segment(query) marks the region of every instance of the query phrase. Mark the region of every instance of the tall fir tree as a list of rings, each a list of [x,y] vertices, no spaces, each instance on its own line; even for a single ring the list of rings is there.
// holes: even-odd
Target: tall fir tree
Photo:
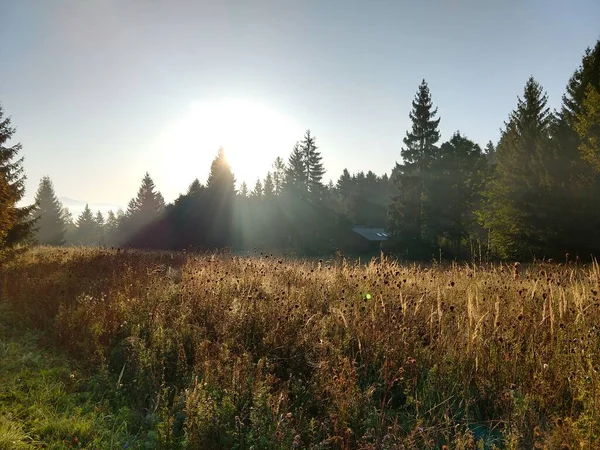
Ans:
[[[273,178],[274,192],[277,196],[281,195],[283,188],[285,180],[286,172],[286,165],[281,157],[277,157],[274,162],[272,166],[273,172]]]
[[[249,196],[249,192],[247,184],[245,181],[243,181],[240,186],[240,188],[238,194],[241,198],[248,198]]]
[[[96,227],[97,225],[96,232],[96,241],[98,245],[102,246],[106,246],[105,225],[105,221],[101,211],[97,211],[95,217]]]
[[[266,198],[270,198],[274,196],[275,194],[275,188],[272,175],[270,171],[268,171],[263,183],[263,193]]]
[[[306,164],[300,143],[296,143],[289,158],[285,171],[284,185],[283,188],[288,195],[299,198],[306,198],[308,194],[307,190],[308,178],[306,168]]]
[[[32,212],[36,220],[36,232],[35,236],[38,243],[44,245],[61,246],[65,244],[66,226],[63,215],[63,208],[55,193],[53,184],[51,180],[48,176],[44,176],[41,180],[36,194],[35,201],[36,209]]]
[[[503,131],[496,152],[496,166],[494,179],[489,185],[485,194],[486,200],[483,213],[484,225],[491,230],[491,241],[499,255],[506,258],[527,258],[548,256],[547,251],[549,243],[553,238],[554,231],[549,216],[554,199],[552,193],[553,182],[550,169],[554,163],[554,154],[550,140],[550,128],[553,122],[553,117],[547,105],[547,96],[537,81],[532,76],[527,82],[524,89],[523,98],[518,98],[517,108],[511,113]]]
[[[77,234],[77,226],[72,213],[71,213],[67,207],[63,207],[61,213],[62,220],[65,225],[65,245],[72,245],[76,244]]]
[[[233,211],[235,196],[235,178],[230,166],[226,158],[224,149],[220,148],[216,157],[213,161],[207,183],[207,192],[211,222],[209,226],[209,245],[214,248],[223,248],[231,245],[233,241]]]
[[[76,242],[78,245],[89,246],[93,246],[97,245],[97,224],[93,214],[87,203],[77,220],[77,233]]]
[[[109,210],[106,219],[104,227],[104,231],[105,243],[108,246],[118,246],[119,242],[118,235],[119,223],[115,214],[112,210]]]
[[[439,149],[436,145],[440,138],[439,126],[440,118],[436,119],[437,109],[433,107],[430,91],[427,82],[423,80],[412,103],[412,109],[408,116],[412,122],[412,128],[406,134],[401,152],[403,163],[395,166],[393,179],[397,192],[393,197],[389,209],[389,233],[393,246],[405,253],[410,258],[428,258],[434,249],[435,243],[435,238],[432,234],[430,221],[434,216],[428,197],[432,176],[432,165],[439,157]]]
[[[251,197],[256,198],[261,198],[263,195],[263,187],[260,179],[259,177],[256,182],[254,187],[251,193]]]
[[[0,234],[0,246],[5,247],[10,247],[20,244],[30,242],[33,236],[35,221],[32,217],[32,213],[35,208],[35,204],[21,207],[15,206],[23,199],[25,192],[25,184],[26,178],[24,174],[23,165],[24,158],[18,156],[22,148],[20,143],[9,144],[16,131],[12,125],[10,117],[4,117],[4,112],[0,104],[0,175],[3,179],[2,183],[4,192],[1,199],[0,209],[4,210],[3,214],[6,230]]]
[[[126,216],[121,229],[126,243],[129,245],[139,245],[140,235],[144,229],[157,220],[164,210],[165,204],[162,194],[157,190],[153,180],[147,171],[143,178],[139,189],[135,198],[131,199],[126,212]]]
[[[307,130],[302,141],[300,143],[300,148],[303,158],[305,166],[306,190],[309,194],[312,200],[319,200],[323,192],[324,188],[322,181],[323,176],[325,172],[322,162],[322,157],[318,149],[315,136],[311,135],[310,130]]]

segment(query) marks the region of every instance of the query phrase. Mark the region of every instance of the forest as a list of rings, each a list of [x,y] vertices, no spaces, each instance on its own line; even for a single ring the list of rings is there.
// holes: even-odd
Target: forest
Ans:
[[[550,110],[544,89],[533,76],[526,80],[513,111],[509,112],[497,143],[490,142],[483,148],[458,130],[445,142],[440,142],[439,120],[434,96],[425,80],[419,85],[409,113],[413,127],[406,132],[398,155],[400,161],[386,174],[378,175],[369,170],[352,173],[345,169],[336,182],[326,182],[323,161],[327,150],[319,148],[316,137],[308,129],[286,158],[278,157],[266,174],[251,187],[242,182],[239,188],[226,158],[226,149],[219,149],[206,182],[191,180],[188,191],[167,205],[149,173],[145,173],[138,192],[125,209],[105,215],[87,208],[75,219],[59,202],[49,175],[41,179],[33,206],[17,206],[24,196],[24,177],[20,143],[9,145],[17,130],[0,109],[1,236],[4,248],[27,242],[58,246],[71,245],[198,251],[212,250],[287,252],[301,256],[353,253],[340,238],[353,226],[385,228],[389,239],[380,246],[382,251],[406,260],[493,260],[588,259],[599,252],[600,240],[600,84],[600,41],[584,52],[582,60],[567,83],[559,110]]]

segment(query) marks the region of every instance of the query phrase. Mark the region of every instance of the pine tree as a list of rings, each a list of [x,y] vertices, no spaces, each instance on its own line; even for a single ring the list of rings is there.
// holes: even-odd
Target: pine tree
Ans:
[[[211,170],[207,182],[207,191],[210,215],[212,222],[209,226],[209,241],[212,247],[220,248],[231,245],[233,236],[233,208],[235,196],[235,179],[230,166],[226,159],[224,150],[220,148],[218,153],[211,166]]]
[[[33,214],[36,219],[36,239],[39,244],[46,245],[60,246],[65,244],[65,237],[66,231],[62,206],[55,194],[53,184],[50,177],[46,176],[41,179],[36,195],[35,200],[36,207]]]
[[[118,220],[116,216],[112,210],[107,212],[107,217],[105,222],[104,229],[105,244],[109,246],[114,246],[118,245],[118,232],[119,224]]]
[[[245,181],[241,183],[240,188],[238,194],[241,198],[248,198],[249,196],[249,192],[248,187],[246,182]]]
[[[32,213],[36,205],[17,207],[17,203],[22,200],[25,192],[25,177],[23,169],[23,158],[18,156],[22,148],[21,144],[17,143],[9,146],[9,142],[14,135],[16,130],[12,127],[10,118],[4,118],[4,112],[0,104],[0,177],[4,186],[0,189],[4,191],[0,199],[0,209],[4,222],[5,231],[0,233],[0,245],[9,247],[28,242],[32,239],[35,221],[32,217]]]
[[[76,243],[77,235],[77,226],[74,219],[72,214],[67,207],[63,207],[61,211],[61,215],[63,222],[65,225],[65,245],[73,245]]]
[[[260,178],[258,178],[256,182],[252,192],[251,193],[251,197],[256,198],[261,198],[263,195],[263,189],[262,184]]]
[[[305,166],[306,188],[313,200],[317,200],[321,198],[324,187],[322,183],[322,179],[325,172],[322,162],[322,158],[317,146],[316,145],[316,138],[310,134],[310,130],[307,130],[303,139],[300,143],[300,148],[304,161]]]
[[[197,195],[201,194],[204,190],[204,187],[197,178],[190,184],[190,185],[187,192],[187,195]]]
[[[149,223],[153,220],[163,211],[165,204],[161,193],[157,191],[154,182],[147,171],[142,180],[142,183],[138,191],[136,198],[132,199],[129,204],[127,214],[129,217],[134,218],[141,224],[145,224]]]
[[[430,187],[432,176],[431,166],[439,157],[439,150],[436,145],[440,137],[438,129],[440,120],[435,118],[438,108],[434,108],[427,83],[423,80],[412,103],[412,109],[408,116],[412,122],[412,129],[406,133],[401,154],[403,161],[402,165],[397,164],[394,170],[393,180],[397,191],[389,208],[389,230],[392,244],[406,252],[410,258],[428,258],[433,249],[435,238],[432,234],[430,221],[435,216],[428,202],[428,191]]]
[[[87,203],[84,209],[77,221],[77,237],[76,241],[78,245],[89,246],[97,245],[97,224],[92,212]]]
[[[263,192],[265,197],[269,198],[274,196],[275,194],[275,186],[274,184],[272,175],[270,171],[268,171],[263,184]]]
[[[580,142],[579,147],[580,154],[585,161],[589,163],[595,174],[600,174],[600,91],[590,84],[587,88],[586,96],[583,102],[583,107],[575,114],[574,123],[573,125]]]
[[[495,163],[495,157],[496,149],[492,141],[488,141],[485,148],[484,149],[484,154],[490,167],[494,165]]]
[[[516,110],[510,114],[496,151],[496,165],[495,176],[485,192],[486,200],[483,217],[485,226],[491,230],[492,243],[501,256],[511,258],[526,258],[547,256],[548,243],[552,238],[551,222],[548,217],[552,202],[552,182],[549,169],[553,163],[554,156],[550,141],[550,128],[553,118],[547,106],[547,97],[540,85],[531,77],[525,85],[523,99],[519,98]]]
[[[433,163],[432,168],[435,176],[432,181],[432,185],[429,190],[429,199],[432,209],[436,212],[433,233],[436,237],[438,246],[451,254],[446,256],[459,257],[464,257],[462,245],[475,230],[475,208],[479,207],[479,199],[487,169],[487,161],[480,147],[472,141],[456,132],[449,141],[442,144],[440,148],[440,158]]]
[[[556,156],[553,165],[549,168],[554,182],[554,197],[548,220],[555,225],[555,241],[552,245],[556,255],[568,252],[586,257],[591,254],[600,254],[600,205],[597,200],[600,195],[600,177],[595,173],[592,161],[583,142],[585,138],[580,134],[582,113],[586,108],[586,99],[591,89],[600,92],[600,39],[593,49],[586,49],[580,65],[574,72],[568,83],[562,99],[562,105],[551,127],[552,146]]]
[[[14,205],[15,203],[15,199],[14,192],[4,176],[0,175],[0,244],[4,247],[6,242],[6,238],[9,232],[15,224],[17,215]]]
[[[306,169],[306,164],[300,143],[296,143],[289,158],[285,171],[284,186],[283,188],[286,193],[298,198],[306,198],[308,193],[307,191],[308,177]]]
[[[284,162],[281,157],[277,157],[274,162],[272,167],[273,169],[273,176],[274,192],[277,196],[281,195],[284,186],[286,173],[286,167]]]
[[[98,245],[102,246],[106,245],[105,232],[105,223],[104,218],[101,212],[97,210],[97,213],[95,217],[96,227],[97,225],[96,232],[96,241]]]

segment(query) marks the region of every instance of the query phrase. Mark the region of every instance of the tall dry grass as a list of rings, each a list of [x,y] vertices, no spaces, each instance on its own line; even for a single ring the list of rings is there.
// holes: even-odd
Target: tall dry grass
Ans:
[[[342,260],[303,262],[266,256],[247,258],[89,249],[39,249],[23,254],[2,269],[2,300],[49,334],[51,342],[61,346],[109,380],[140,418],[136,426],[154,428],[163,448],[337,448],[341,449],[466,448],[600,448],[599,374],[600,312],[599,266],[550,265],[514,266],[404,266],[385,260],[360,266]]]

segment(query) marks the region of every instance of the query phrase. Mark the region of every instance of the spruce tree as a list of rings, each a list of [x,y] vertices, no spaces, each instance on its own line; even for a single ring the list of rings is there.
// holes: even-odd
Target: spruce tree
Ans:
[[[238,194],[241,198],[248,198],[249,194],[247,183],[245,181],[241,183],[240,188]]]
[[[272,175],[270,171],[268,171],[264,181],[263,184],[263,193],[265,197],[269,198],[274,196],[275,194],[275,186],[274,184]]]
[[[1,199],[0,207],[5,223],[6,231],[0,234],[0,246],[9,247],[28,242],[32,239],[35,221],[31,216],[36,204],[17,208],[17,203],[22,200],[25,193],[25,184],[26,178],[24,174],[23,165],[24,158],[18,156],[22,148],[20,143],[9,145],[10,141],[13,137],[16,130],[11,124],[11,119],[5,116],[0,104],[0,176],[2,180],[4,193]]]
[[[440,158],[433,163],[432,167],[434,175],[429,192],[429,201],[435,214],[432,231],[436,237],[438,246],[445,251],[446,256],[463,258],[470,255],[463,254],[463,243],[475,230],[475,208],[479,207],[479,199],[487,169],[487,161],[480,147],[472,141],[456,132],[449,141],[442,144],[440,148]]]
[[[65,239],[66,229],[63,214],[63,208],[55,194],[53,184],[50,177],[46,176],[41,179],[36,195],[35,200],[36,209],[33,212],[36,222],[36,232],[35,236],[38,243],[42,245],[47,245],[60,246],[65,244]]]
[[[284,191],[293,197],[302,198],[306,198],[308,194],[307,190],[308,180],[308,175],[306,169],[306,164],[300,143],[296,143],[289,158],[285,171],[284,186]]]
[[[489,185],[485,193],[486,201],[483,217],[485,227],[491,230],[491,240],[500,256],[508,258],[527,258],[547,256],[548,243],[553,239],[552,222],[548,220],[553,201],[552,190],[553,183],[549,169],[554,162],[554,154],[550,142],[550,127],[554,119],[547,106],[547,97],[540,85],[531,77],[526,83],[522,99],[518,98],[517,108],[510,115],[496,150],[496,166],[494,179]]]
[[[432,176],[432,165],[439,157],[439,150],[436,144],[440,140],[439,126],[440,118],[436,119],[437,109],[433,105],[428,84],[423,80],[412,103],[412,109],[408,116],[412,122],[412,128],[406,134],[401,152],[403,164],[397,164],[394,170],[393,180],[397,191],[393,197],[389,209],[389,229],[392,245],[406,253],[409,258],[428,258],[435,244],[435,236],[432,236],[430,220],[433,220],[434,214],[428,201],[428,191],[430,187]]]
[[[118,227],[119,223],[115,214],[112,210],[109,210],[106,219],[104,227],[104,231],[105,243],[108,246],[114,246],[118,245]]]
[[[188,188],[187,195],[198,195],[202,193],[204,189],[204,187],[197,178],[190,184]]]
[[[106,245],[105,234],[105,221],[103,216],[101,212],[97,211],[95,218],[96,226],[97,226],[96,231],[96,241],[98,245],[102,246]]]
[[[6,243],[6,238],[9,232],[15,224],[17,215],[14,204],[16,203],[15,200],[14,192],[5,177],[0,174],[0,243],[3,248]]]
[[[97,245],[97,224],[93,214],[87,203],[85,208],[78,218],[77,223],[77,232],[76,243],[85,246],[90,246]]]
[[[322,179],[325,172],[322,162],[322,157],[316,145],[316,138],[307,130],[303,139],[300,143],[300,149],[305,165],[306,191],[309,192],[310,196],[313,200],[320,200],[324,187],[322,183]]]
[[[274,192],[277,196],[281,195],[283,188],[285,180],[286,172],[286,167],[284,162],[281,157],[277,157],[274,162],[272,167],[273,169],[273,178]]]
[[[213,161],[207,183],[207,190],[209,215],[211,222],[208,227],[209,246],[219,248],[231,245],[233,236],[233,210],[235,195],[235,179],[230,166],[226,159],[224,150],[220,148],[216,157]]]
[[[147,171],[144,176],[136,197],[129,202],[127,214],[132,218],[134,218],[140,223],[145,224],[150,222],[156,218],[163,210],[165,205],[161,192],[157,191],[154,182]]]
[[[72,245],[76,244],[77,234],[77,226],[74,219],[72,214],[67,207],[63,207],[61,213],[62,220],[65,225],[65,245]]]
[[[251,197],[256,198],[261,198],[263,195],[263,187],[260,179],[259,177],[256,182],[252,192],[251,193]]]

